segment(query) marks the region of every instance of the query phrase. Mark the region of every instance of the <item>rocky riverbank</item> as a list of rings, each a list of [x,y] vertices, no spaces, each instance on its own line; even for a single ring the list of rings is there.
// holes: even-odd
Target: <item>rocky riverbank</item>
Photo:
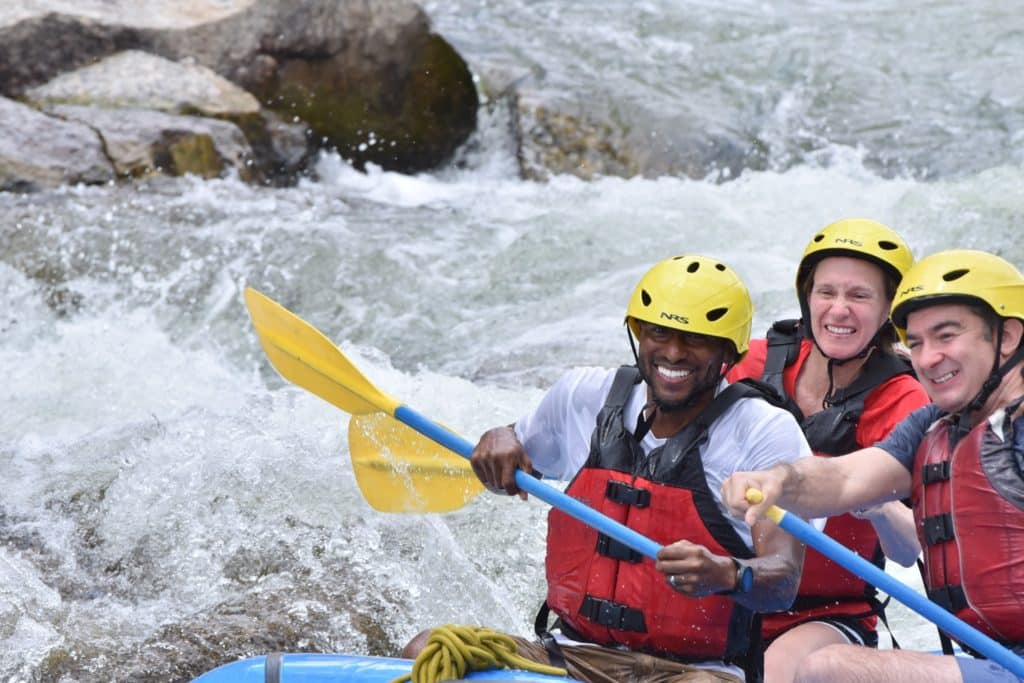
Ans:
[[[104,183],[161,174],[213,177],[233,173],[250,182],[281,184],[293,183],[319,149],[335,149],[358,168],[370,163],[407,173],[432,168],[446,161],[474,130],[478,103],[473,78],[464,60],[432,27],[422,8],[406,0],[213,0],[83,1],[43,0],[30,8],[0,7],[0,190],[29,191],[71,183]]]

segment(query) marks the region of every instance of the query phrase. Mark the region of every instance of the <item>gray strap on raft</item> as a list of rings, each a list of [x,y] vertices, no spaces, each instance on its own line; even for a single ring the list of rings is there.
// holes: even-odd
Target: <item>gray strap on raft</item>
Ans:
[[[281,679],[281,669],[283,654],[279,652],[267,654],[265,662],[265,675],[264,679],[265,683],[280,683]]]

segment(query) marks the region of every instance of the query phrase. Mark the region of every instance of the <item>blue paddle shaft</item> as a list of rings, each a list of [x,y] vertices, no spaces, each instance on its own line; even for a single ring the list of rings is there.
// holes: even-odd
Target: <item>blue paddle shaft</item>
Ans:
[[[873,585],[889,594],[957,639],[1018,676],[1024,678],[1024,660],[995,641],[911,589],[797,516],[784,512],[777,523],[786,531]],[[594,510],[577,500],[517,469],[516,482],[519,488],[587,524],[654,561],[661,546],[623,525]],[[428,419],[407,406],[401,404],[394,412],[395,418],[422,434],[465,458],[470,459],[473,447],[469,442]]]
[[[516,470],[516,483],[519,488],[566,513],[649,558],[655,560],[661,546],[646,537],[600,513],[577,500],[531,476],[521,470]],[[405,405],[402,405],[395,409],[394,417],[413,429],[465,458],[470,459],[473,447],[469,442],[437,424]]]
[[[1019,677],[1024,677],[1024,660],[994,640],[889,575],[885,572],[795,515],[784,512],[779,520],[779,526],[792,535],[896,599],[933,623],[953,637],[974,649],[989,659],[998,663]]]

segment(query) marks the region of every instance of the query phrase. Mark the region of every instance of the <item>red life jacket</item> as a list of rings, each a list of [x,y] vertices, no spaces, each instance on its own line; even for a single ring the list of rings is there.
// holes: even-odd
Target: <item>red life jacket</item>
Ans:
[[[837,392],[834,403],[827,408],[807,417],[786,392],[783,377],[785,369],[797,361],[803,338],[797,320],[783,320],[774,323],[767,336],[767,352],[761,378],[787,399],[786,407],[798,421],[813,451],[820,457],[839,456],[861,448],[856,439],[856,430],[866,399],[872,391],[896,375],[909,373],[911,369],[903,359],[876,353],[869,356],[858,378],[849,386]],[[882,610],[877,598],[875,588],[813,548],[807,548],[798,595],[789,611],[763,615],[763,631],[765,639],[773,639],[796,624],[824,616],[842,615],[864,617],[864,625],[873,629]],[[876,532],[870,521],[845,514],[828,518],[824,531],[832,538],[880,568],[884,568],[885,560]]]
[[[770,640],[797,624],[824,616],[844,615],[863,618],[864,627],[875,628],[878,613],[884,611],[875,596],[875,588],[814,549],[808,548],[805,555],[804,567],[796,599],[789,611],[764,614],[762,620],[764,638]],[[878,566],[884,566],[884,557],[874,529],[871,523],[848,514],[828,518],[824,531],[832,538]]]
[[[553,507],[549,514],[546,567],[548,583],[547,605],[559,616],[567,636],[608,646],[623,645],[631,649],[682,660],[721,659],[741,663],[748,654],[753,614],[725,595],[693,598],[676,593],[648,559]],[[645,456],[635,437],[623,425],[623,408],[639,375],[635,368],[620,368],[604,407],[598,416],[588,460],[565,491],[591,507],[659,543],[668,544],[683,538],[707,547],[711,552],[747,559],[754,555],[719,509],[709,488],[697,449],[706,438],[710,422],[742,395],[761,395],[744,384],[734,384],[721,393],[693,424]]]
[[[953,447],[952,439],[955,426],[950,417],[942,418],[934,424],[917,449],[913,470],[913,495],[915,518],[924,558],[925,582],[929,598],[972,626],[1005,644],[1024,644],[1024,483],[1014,450],[1014,430],[1009,416],[1016,408],[1016,404],[974,427]]]

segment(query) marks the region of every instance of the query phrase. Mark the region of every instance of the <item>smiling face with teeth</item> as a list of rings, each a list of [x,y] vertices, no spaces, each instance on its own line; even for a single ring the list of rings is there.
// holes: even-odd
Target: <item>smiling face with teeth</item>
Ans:
[[[659,437],[670,436],[683,427],[705,407],[711,399],[724,371],[723,364],[733,362],[730,343],[723,339],[705,335],[689,333],[642,321],[638,327],[638,362],[648,385],[649,397],[658,407],[652,431]]]
[[[949,413],[960,411],[978,394],[993,368],[995,357],[994,334],[989,324],[964,304],[938,304],[919,309],[909,314],[907,320],[906,337],[913,365],[919,380],[934,403]]]
[[[854,357],[866,347],[887,319],[891,301],[887,295],[883,271],[877,266],[862,259],[840,256],[822,259],[814,268],[807,300],[812,334],[820,349],[826,356],[840,360]]]

